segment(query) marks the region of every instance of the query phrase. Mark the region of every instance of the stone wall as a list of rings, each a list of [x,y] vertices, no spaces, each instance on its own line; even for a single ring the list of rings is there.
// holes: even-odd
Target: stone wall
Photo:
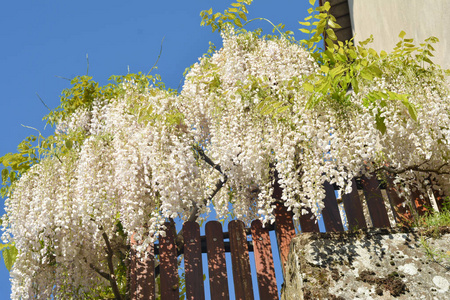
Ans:
[[[450,299],[450,227],[443,227],[430,233],[418,230],[371,229],[340,233],[303,233],[292,239],[290,252],[286,268],[285,284],[282,293],[282,299],[426,299]]]

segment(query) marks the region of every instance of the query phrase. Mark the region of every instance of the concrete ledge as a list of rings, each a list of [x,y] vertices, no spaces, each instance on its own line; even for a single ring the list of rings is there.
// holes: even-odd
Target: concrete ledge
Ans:
[[[292,240],[286,270],[285,285],[282,292],[282,299],[416,299],[450,299],[450,227],[442,227],[432,231],[403,229],[370,229],[339,233],[304,233],[299,235]]]

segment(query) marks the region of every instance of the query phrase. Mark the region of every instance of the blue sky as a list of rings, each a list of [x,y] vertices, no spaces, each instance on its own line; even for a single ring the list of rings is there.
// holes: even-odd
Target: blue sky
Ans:
[[[214,42],[219,49],[221,43],[220,36],[208,27],[200,27],[200,11],[213,7],[213,11],[223,11],[232,2],[224,0],[201,0],[183,1],[179,0],[151,1],[132,0],[128,1],[84,1],[25,0],[27,1],[3,1],[0,16],[0,68],[1,107],[0,128],[0,156],[16,150],[16,146],[26,137],[37,132],[21,125],[34,127],[46,135],[51,134],[53,129],[45,126],[41,118],[49,112],[37,97],[37,93],[51,109],[56,108],[59,103],[59,97],[63,89],[70,87],[69,81],[59,77],[70,78],[80,75],[85,75],[87,70],[86,54],[89,58],[89,75],[104,86],[111,75],[123,75],[129,73],[148,72],[157,59],[160,50],[161,42],[164,38],[163,49],[156,73],[160,74],[167,86],[175,89],[179,86],[184,70],[198,60],[207,50],[209,41]],[[281,22],[286,24],[286,28],[294,31],[297,39],[301,39],[298,21],[303,21],[309,7],[308,0],[256,0],[249,8],[249,18],[264,17],[276,24]],[[0,261],[0,299],[8,299],[10,292],[9,273]],[[262,28],[269,34],[272,28],[264,21],[255,21],[248,28]]]

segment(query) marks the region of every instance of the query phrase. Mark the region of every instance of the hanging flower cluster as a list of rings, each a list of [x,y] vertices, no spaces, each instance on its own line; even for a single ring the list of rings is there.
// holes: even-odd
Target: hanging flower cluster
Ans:
[[[318,215],[323,206],[324,182],[335,183],[346,193],[351,192],[350,179],[382,169],[396,174],[397,182],[405,184],[407,191],[426,179],[442,190],[449,192],[450,118],[450,99],[443,79],[439,79],[440,70],[431,68],[427,72],[418,74],[392,67],[397,61],[389,56],[377,62],[384,75],[374,80],[362,81],[358,93],[350,90],[344,95],[328,95],[311,106],[309,101],[317,94],[304,88],[304,82],[322,72],[310,53],[293,41],[285,38],[264,38],[252,32],[234,33],[232,29],[223,31],[223,47],[210,57],[204,57],[188,71],[183,89],[179,95],[154,87],[143,88],[131,80],[121,83],[114,98],[96,98],[90,106],[79,108],[59,122],[56,137],[71,143],[64,152],[47,156],[31,168],[14,184],[12,193],[6,203],[3,238],[14,242],[19,253],[12,272],[13,298],[64,296],[84,297],[100,286],[109,284],[102,275],[109,267],[105,254],[114,253],[116,262],[127,255],[127,246],[132,234],[138,242],[137,250],[143,253],[161,232],[162,225],[166,218],[204,216],[208,213],[208,205],[212,203],[220,219],[232,213],[235,217],[247,221],[260,217],[267,222],[273,221],[273,185],[276,178],[283,190],[282,199],[298,218],[307,209]]]
[[[154,87],[140,92],[134,83],[128,82],[120,86],[124,92],[118,99],[96,99],[90,110],[80,109],[58,125],[58,134],[66,139],[77,136],[84,136],[81,140],[74,142],[72,148],[64,154],[46,157],[24,174],[14,187],[14,192],[6,202],[7,215],[3,224],[9,226],[2,237],[14,241],[19,253],[12,272],[12,298],[19,298],[35,295],[45,298],[55,295],[68,295],[82,298],[95,287],[109,285],[108,281],[99,277],[98,270],[109,270],[105,257],[105,241],[119,257],[121,252],[126,258],[131,233],[139,243],[137,251],[142,252],[154,242],[166,217],[188,216],[194,203],[201,203],[209,191],[201,180],[201,169],[192,153],[192,139],[176,114],[178,99],[167,92]],[[200,214],[206,209],[203,204]]]

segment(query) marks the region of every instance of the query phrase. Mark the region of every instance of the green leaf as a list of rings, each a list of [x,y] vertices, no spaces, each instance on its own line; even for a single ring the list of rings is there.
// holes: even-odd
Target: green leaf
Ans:
[[[328,20],[328,24],[331,28],[335,28],[337,29],[342,27],[331,19]]]
[[[358,94],[359,92],[359,87],[356,77],[353,77],[351,81],[352,86],[355,93]]]
[[[299,20],[299,24],[306,26],[310,26],[312,24],[309,22],[300,22]]]
[[[348,50],[349,55],[352,59],[356,59],[357,58],[357,54],[353,49],[349,49],[349,52]]]
[[[314,6],[316,1],[317,0],[309,0],[310,5]]]
[[[416,109],[414,105],[410,103],[408,107],[408,111],[412,119],[417,122],[417,113]]]
[[[339,67],[334,68],[330,71],[330,75],[333,77],[337,77],[336,76],[341,74],[347,70],[347,68],[341,65],[337,66]]]
[[[325,73],[328,73],[329,71],[329,67],[324,65],[321,66],[321,71]]]
[[[2,252],[3,257],[6,268],[10,271],[17,257],[18,251],[14,245],[9,244],[9,247],[3,249]]]
[[[1,173],[3,183],[5,186],[8,176],[9,178],[9,170],[5,168],[4,168]]]
[[[331,7],[330,3],[327,1],[323,6],[325,11],[329,11]]]
[[[309,30],[304,28],[300,28],[299,30],[304,33],[310,34],[312,32]]]
[[[276,110],[276,114],[280,114],[285,111],[291,107],[291,105],[286,105],[288,106],[283,106],[279,108]]]
[[[238,13],[241,19],[244,19],[242,20],[247,21],[247,17],[245,13],[241,11],[238,12]]]
[[[377,114],[376,119],[376,128],[383,134],[385,134],[386,130],[386,126],[384,122],[385,118],[380,116],[380,114]]]
[[[235,17],[234,22],[236,25],[237,26],[241,28],[243,27],[242,23],[241,23],[240,19],[236,18]]]
[[[334,32],[333,29],[329,28],[327,30],[326,28],[326,33],[329,38],[333,40],[337,40],[337,37]]]
[[[399,35],[399,38],[403,39],[406,34],[405,31],[402,30]]]
[[[304,82],[303,84],[303,88],[307,91],[312,92],[314,91],[314,87],[311,83],[307,82]]]
[[[360,73],[361,77],[367,80],[371,80],[370,81],[374,78],[373,77],[372,73],[365,69],[362,69]]]
[[[382,77],[382,72],[377,66],[373,65],[369,66],[371,67],[368,67],[369,72],[370,72],[377,77],[380,78]]]
[[[424,61],[430,64],[431,65],[435,64],[432,62],[434,61],[431,61],[428,57],[424,57],[423,60]]]
[[[329,48],[333,49],[335,44],[334,43],[331,39],[327,38],[326,37],[325,42]]]

